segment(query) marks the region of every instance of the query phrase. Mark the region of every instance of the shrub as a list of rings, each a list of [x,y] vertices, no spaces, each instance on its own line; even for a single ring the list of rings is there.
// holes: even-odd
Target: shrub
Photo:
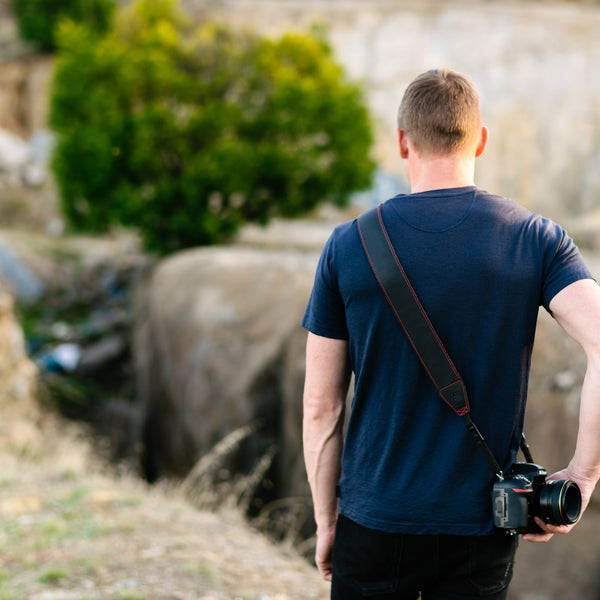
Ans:
[[[288,34],[278,39],[265,39],[249,31],[239,32],[218,24],[191,25],[168,0],[141,1],[118,14],[112,32],[99,37],[80,25],[64,24],[59,34],[60,48],[51,103],[51,124],[60,136],[53,165],[61,192],[64,212],[73,227],[101,232],[116,224],[139,227],[148,248],[163,253],[186,247],[223,241],[247,221],[264,222],[275,215],[296,216],[329,199],[343,206],[351,191],[368,187],[374,164],[368,155],[372,140],[371,123],[358,86],[346,81],[327,44],[313,35]]]
[[[20,33],[23,38],[33,43],[41,49],[48,51],[55,49],[55,31],[58,24],[61,20],[67,18],[77,22],[82,22],[94,29],[102,32],[107,30],[115,5],[113,0],[11,0],[12,8],[17,19]]]

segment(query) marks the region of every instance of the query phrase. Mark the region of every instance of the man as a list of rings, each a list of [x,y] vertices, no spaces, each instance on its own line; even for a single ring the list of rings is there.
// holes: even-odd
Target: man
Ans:
[[[380,599],[443,600],[479,598],[504,599],[511,577],[517,538],[493,527],[490,493],[495,479],[494,472],[462,422],[441,400],[426,374],[379,287],[362,248],[355,220],[336,228],[323,250],[303,324],[308,330],[304,404],[304,450],[317,527],[316,563],[324,579],[332,579],[332,599],[352,600],[374,596]],[[506,199],[474,187],[474,162],[485,149],[488,133],[481,123],[479,99],[473,84],[453,70],[432,70],[417,77],[406,90],[398,113],[398,142],[412,191],[383,203],[382,217],[396,251],[415,290],[466,385],[473,419],[505,473],[516,460],[523,424],[528,376],[538,310],[541,304],[586,351],[588,366],[581,394],[581,418],[576,450],[568,467],[551,478],[573,480],[580,486],[584,509],[600,475],[600,290],[564,229]],[[567,533],[573,526],[548,525],[537,519],[542,532],[522,535],[527,542],[546,542],[556,533]],[[355,375],[354,397],[345,442],[343,436],[345,400],[352,371]]]

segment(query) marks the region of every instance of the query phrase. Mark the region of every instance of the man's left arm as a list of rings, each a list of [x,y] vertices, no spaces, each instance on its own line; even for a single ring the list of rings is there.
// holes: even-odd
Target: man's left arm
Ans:
[[[343,443],[343,427],[346,397],[350,380],[351,370],[349,364],[347,341],[322,337],[309,332],[307,341],[306,362],[306,374],[304,394],[303,441],[305,463],[313,500],[315,518],[317,526],[317,546],[315,560],[319,570],[324,579],[331,580],[331,555],[337,518],[337,504],[336,489],[341,473],[341,458]]]
[[[582,279],[571,284],[558,293],[550,303],[550,308],[556,320],[571,338],[578,342],[585,351],[587,359],[587,367],[581,393],[579,426],[575,452],[568,466],[561,471],[550,476],[554,480],[569,479],[575,481],[580,487],[582,494],[582,513],[587,506],[600,476],[600,287],[592,279]],[[524,540],[534,542],[546,542],[556,533],[563,534],[568,532],[574,527],[545,524],[541,519],[535,518],[544,533],[523,535]]]

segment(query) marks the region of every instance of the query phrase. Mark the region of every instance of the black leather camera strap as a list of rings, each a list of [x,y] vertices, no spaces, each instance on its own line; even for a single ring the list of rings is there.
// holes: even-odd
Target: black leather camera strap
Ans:
[[[389,237],[381,216],[381,204],[379,206],[361,215],[358,220],[359,234],[369,262],[376,278],[390,306],[416,352],[422,365],[443,399],[457,415],[464,418],[467,428],[483,451],[498,477],[503,480],[502,470],[470,416],[470,409],[466,388],[462,379],[428,317],[407,276],[399,260]]]

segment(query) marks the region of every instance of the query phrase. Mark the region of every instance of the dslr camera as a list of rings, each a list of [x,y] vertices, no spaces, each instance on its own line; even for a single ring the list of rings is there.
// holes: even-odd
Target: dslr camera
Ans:
[[[536,515],[549,524],[568,525],[575,523],[580,516],[582,503],[580,489],[575,482],[568,480],[553,481],[546,480],[547,472],[543,467],[532,462],[517,462],[512,465],[510,472],[504,479],[495,483],[492,492],[492,505],[494,525],[497,529],[505,530],[507,534],[538,533],[542,531],[533,519]]]

